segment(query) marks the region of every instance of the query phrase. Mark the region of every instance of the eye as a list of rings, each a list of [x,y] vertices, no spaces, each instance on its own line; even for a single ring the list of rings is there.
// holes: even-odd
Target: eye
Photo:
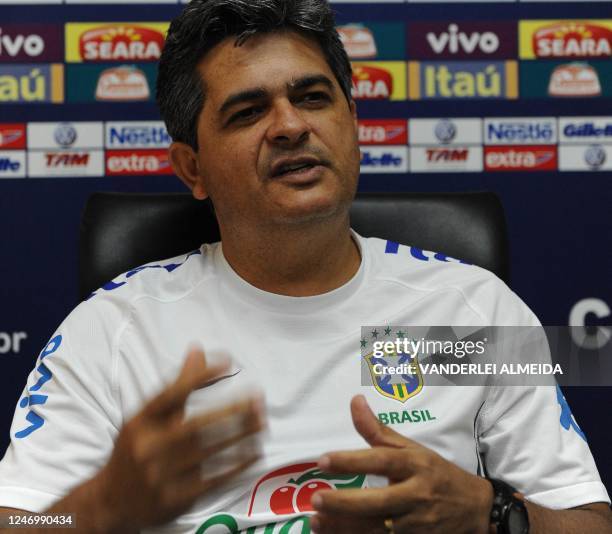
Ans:
[[[263,111],[263,107],[259,106],[253,106],[241,110],[236,113],[230,117],[227,124],[239,121],[247,121],[255,117]]]
[[[315,92],[311,92],[304,94],[301,98],[302,101],[306,103],[318,104],[319,103],[329,102],[330,98],[328,94],[324,92],[319,91]]]

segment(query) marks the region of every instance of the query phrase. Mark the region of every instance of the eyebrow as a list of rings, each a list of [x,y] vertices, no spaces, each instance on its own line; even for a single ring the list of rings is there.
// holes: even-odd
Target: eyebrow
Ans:
[[[220,108],[218,113],[223,114],[230,108],[236,105],[244,102],[263,99],[268,95],[268,91],[261,87],[258,87],[250,89],[244,90],[229,96],[224,102]],[[325,75],[308,75],[287,83],[287,87],[289,91],[298,91],[303,90],[318,84],[325,85],[329,90],[333,92],[334,88],[333,82]]]

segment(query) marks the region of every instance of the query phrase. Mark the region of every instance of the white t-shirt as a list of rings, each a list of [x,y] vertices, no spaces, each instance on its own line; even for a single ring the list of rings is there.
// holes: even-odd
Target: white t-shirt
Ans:
[[[105,465],[121,426],[148,400],[176,378],[190,344],[200,343],[207,352],[229,352],[239,373],[189,397],[187,416],[236,395],[255,382],[265,391],[269,429],[263,439],[263,458],[237,478],[200,499],[189,512],[153,532],[227,533],[258,525],[251,532],[309,532],[310,495],[318,488],[366,487],[384,483],[378,477],[334,476],[317,471],[316,460],[325,451],[368,447],[352,426],[348,403],[355,394],[364,394],[375,413],[395,430],[432,449],[471,473],[480,473],[483,465],[489,476],[507,481],[534,502],[553,508],[567,508],[609,499],[585,440],[555,387],[429,387],[425,385],[407,399],[392,398],[361,384],[361,325],[539,325],[534,315],[499,279],[485,270],[442,256],[378,239],[355,237],[363,255],[360,269],[350,281],[332,292],[312,297],[290,297],[264,292],[243,281],[226,262],[220,244],[204,245],[195,253],[138,268],[105,285],[79,306],[64,321],[40,355],[17,406],[11,429],[12,441],[0,465],[0,506],[41,512]]]

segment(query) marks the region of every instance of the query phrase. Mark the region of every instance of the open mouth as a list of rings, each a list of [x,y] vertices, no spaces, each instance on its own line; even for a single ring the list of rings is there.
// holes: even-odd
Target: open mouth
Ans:
[[[315,165],[311,163],[303,163],[299,164],[295,164],[281,167],[276,173],[275,176],[282,176],[287,174],[292,173],[308,170],[314,167]]]
[[[271,174],[273,178],[285,176],[291,174],[299,174],[304,173],[322,164],[318,159],[309,157],[307,158],[302,158],[282,161],[273,166]]]

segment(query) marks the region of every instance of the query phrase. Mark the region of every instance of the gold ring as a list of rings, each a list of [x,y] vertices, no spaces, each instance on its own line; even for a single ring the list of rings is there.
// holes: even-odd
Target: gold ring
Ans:
[[[384,526],[386,530],[387,534],[395,534],[394,526],[392,517],[384,520]]]

